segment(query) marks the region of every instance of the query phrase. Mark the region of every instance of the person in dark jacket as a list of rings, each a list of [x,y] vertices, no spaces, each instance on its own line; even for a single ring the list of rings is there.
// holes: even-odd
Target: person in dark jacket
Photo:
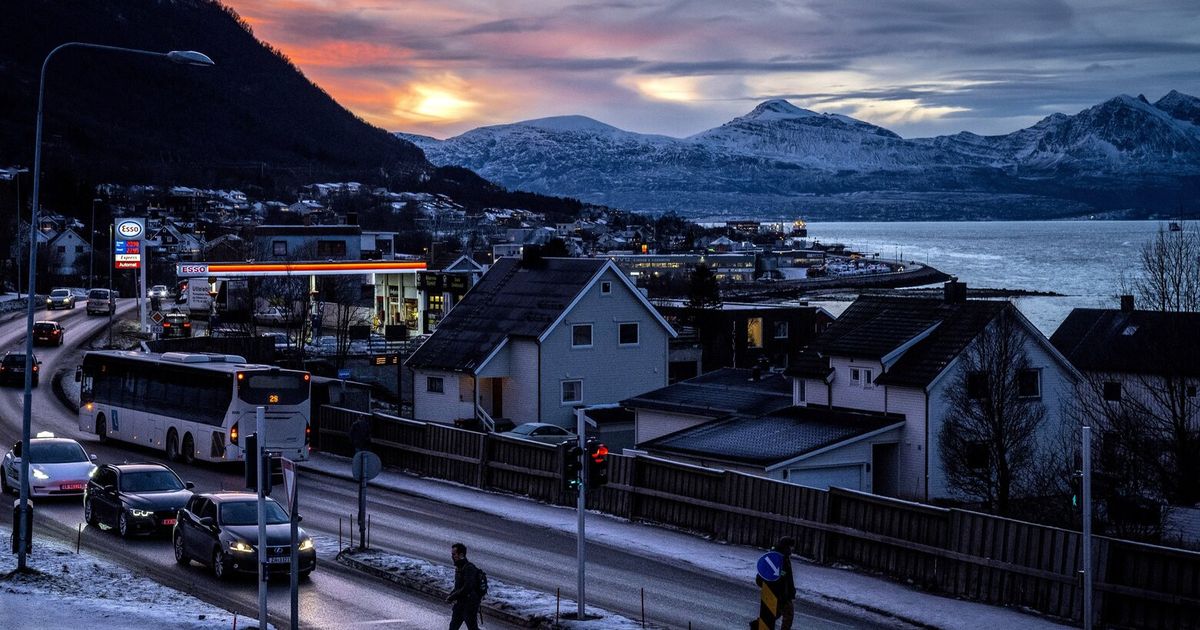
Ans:
[[[372,445],[370,416],[362,415],[351,425],[349,432],[349,437],[355,453],[362,451],[370,451]]]
[[[780,630],[791,630],[794,618],[794,601],[796,594],[796,589],[791,558],[794,547],[794,539],[785,535],[777,541],[774,550],[783,556],[783,564],[779,579],[779,588],[778,592],[779,600],[778,616],[780,623]]]
[[[455,577],[454,588],[445,601],[453,603],[452,614],[449,630],[458,630],[465,621],[468,630],[478,630],[478,624],[481,595],[478,590],[479,580],[479,571],[476,566],[467,559],[467,547],[462,543],[453,543],[451,550],[451,557],[455,566]]]

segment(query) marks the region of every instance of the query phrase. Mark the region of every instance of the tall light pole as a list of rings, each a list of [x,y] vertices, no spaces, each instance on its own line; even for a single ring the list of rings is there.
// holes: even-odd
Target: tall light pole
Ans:
[[[35,305],[37,236],[36,231],[40,208],[39,204],[44,97],[46,72],[49,63],[56,53],[67,48],[84,48],[165,58],[175,63],[198,66],[211,66],[215,63],[204,54],[193,51],[172,51],[166,53],[80,42],[68,42],[55,47],[44,59],[40,75],[35,136],[35,153],[33,169],[33,192],[30,227],[27,316],[22,432],[22,451],[20,481],[19,517],[13,525],[18,527],[18,571],[27,572],[27,554],[31,546],[32,514],[29,498],[30,490],[29,476],[33,350],[32,346]]]
[[[91,221],[89,225],[89,266],[88,289],[93,288],[95,282],[94,269],[94,238],[96,233],[94,224],[96,203],[102,200],[93,197],[92,204]]]
[[[16,255],[14,256],[16,263],[16,299],[19,300],[21,291],[21,274],[20,253],[21,249],[20,236],[20,215],[21,207],[20,184],[21,174],[30,172],[26,168],[15,168],[16,194],[16,200],[17,204],[16,209],[16,237],[17,243],[15,249]]]

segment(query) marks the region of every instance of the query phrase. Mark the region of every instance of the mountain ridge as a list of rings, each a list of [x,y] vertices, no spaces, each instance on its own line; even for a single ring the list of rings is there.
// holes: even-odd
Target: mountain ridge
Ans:
[[[652,212],[676,211],[691,216],[757,213],[783,216],[794,213],[841,218],[1054,218],[1133,208],[1136,216],[1166,209],[1176,213],[1184,201],[1195,203],[1200,178],[1200,99],[1174,90],[1152,104],[1143,96],[1119,95],[1072,115],[1055,113],[1026,128],[1007,134],[985,136],[966,132],[929,138],[903,138],[890,130],[848,116],[814,112],[780,99],[770,99],[724,124],[683,138],[637,134],[597,121],[565,131],[523,122],[479,128],[442,141],[403,135],[422,148],[433,163],[462,165],[502,185]]]

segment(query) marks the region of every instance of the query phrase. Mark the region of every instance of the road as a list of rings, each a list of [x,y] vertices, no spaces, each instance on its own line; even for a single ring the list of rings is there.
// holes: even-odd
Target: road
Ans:
[[[472,510],[469,506],[450,505],[400,492],[371,489],[372,547],[448,565],[449,544],[460,540],[468,545],[473,560],[496,579],[553,594],[558,587],[567,598],[575,591],[575,538],[571,535]],[[352,482],[306,472],[300,476],[302,527],[318,537],[319,567],[309,582],[301,586],[300,617],[305,628],[369,626],[437,629],[448,624],[448,609],[439,601],[380,585],[336,564],[332,558],[340,528],[356,510],[356,487]],[[591,544],[588,551],[588,603],[638,619],[644,587],[647,620],[673,628],[743,628],[757,612],[757,590],[751,581],[732,581],[691,567],[639,556],[616,547]],[[227,584],[218,582],[199,564],[185,569],[175,565],[168,540],[122,540],[111,532],[83,526],[82,544],[158,581],[240,614],[255,615],[257,596],[254,579]],[[39,313],[38,319],[59,319],[67,328],[67,347],[38,350],[43,366],[42,385],[35,391],[33,431],[47,430],[79,439],[103,461],[166,461],[161,453],[114,444],[104,445],[77,430],[76,418],[52,394],[50,376],[62,369],[69,379],[81,355],[77,344],[106,325],[108,319],[87,319],[81,310]],[[237,466],[187,465],[171,464],[183,479],[195,482],[198,491],[241,488],[241,474]],[[35,524],[73,541],[83,514],[78,500],[39,504]],[[872,628],[879,625],[819,606],[797,601],[797,627],[820,629]],[[19,438],[22,396],[19,388],[0,389],[0,443],[9,444]],[[0,323],[0,350],[23,344],[24,317]],[[286,582],[271,585],[272,622],[286,623],[288,592]],[[11,520],[11,512],[2,510],[0,522]],[[488,620],[489,627],[506,627],[497,620]]]

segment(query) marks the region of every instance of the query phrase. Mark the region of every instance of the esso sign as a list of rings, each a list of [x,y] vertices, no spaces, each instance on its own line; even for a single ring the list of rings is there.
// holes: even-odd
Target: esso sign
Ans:
[[[207,275],[208,271],[208,266],[204,264],[179,264],[177,267],[177,275],[182,276],[200,276]]]
[[[132,220],[125,220],[117,224],[116,231],[119,236],[127,240],[132,240],[140,238],[143,232],[143,227],[140,222]]]

